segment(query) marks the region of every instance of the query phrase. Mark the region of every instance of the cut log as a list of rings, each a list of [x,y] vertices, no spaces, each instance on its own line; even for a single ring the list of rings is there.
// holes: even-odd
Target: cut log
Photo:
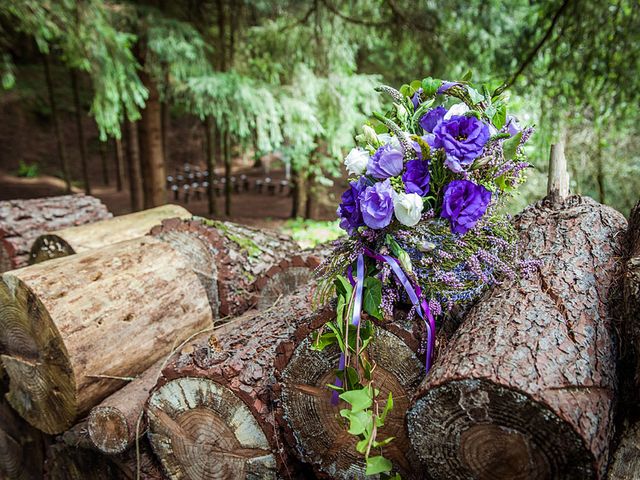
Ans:
[[[29,251],[34,240],[40,235],[47,232],[73,226],[81,225],[112,217],[106,207],[96,198],[79,194],[36,199],[4,201],[0,202],[0,273],[27,265],[29,256]]]
[[[625,425],[618,445],[612,456],[612,460],[607,475],[608,480],[636,480],[640,479],[640,420],[633,422],[629,422]]]
[[[629,226],[627,236],[627,252],[624,273],[624,300],[623,305],[624,311],[623,315],[624,319],[623,327],[624,337],[629,345],[630,355],[634,360],[632,367],[635,379],[635,390],[631,395],[631,403],[640,404],[640,201],[632,211],[629,220]]]
[[[303,289],[297,293],[290,295],[269,310],[260,312],[252,311],[217,328],[214,332],[191,342],[169,363],[157,388],[150,397],[147,409],[151,445],[161,462],[166,475],[171,479],[227,479],[276,478],[278,473],[289,479],[295,467],[290,464],[281,441],[274,417],[274,358],[277,344],[289,337],[311,308],[308,289]]]
[[[97,250],[75,255],[5,273],[0,280],[0,352],[10,382],[9,401],[22,417],[44,432],[59,433],[69,428],[76,419],[123,385],[123,381],[112,377],[132,377],[140,374],[171,351],[173,345],[212,325],[212,317],[206,294],[189,259],[166,243],[152,237],[144,237]]]
[[[280,296],[308,283],[312,277],[312,271],[319,263],[322,250],[303,252],[291,238],[273,231],[256,229],[228,222],[213,222],[203,219],[188,221],[171,219],[152,229],[152,235],[179,248],[183,245],[194,246],[194,237],[207,245],[208,254],[203,255],[200,263],[199,274],[207,292],[215,318],[236,316],[257,305],[262,308],[267,308]]]
[[[102,221],[51,232],[39,236],[32,245],[29,257],[29,264],[35,264],[48,260],[97,249],[119,242],[134,239],[148,234],[152,227],[161,223],[164,219],[176,217],[186,219],[191,217],[191,213],[181,206],[168,204],[158,207],[112,218]]]
[[[590,199],[573,196],[557,203],[545,200],[527,208],[516,220],[523,256],[538,259],[543,263],[536,276],[503,283],[488,292],[470,312],[443,354],[422,383],[407,419],[411,442],[430,475],[436,479],[530,479],[551,478],[574,479],[603,478],[607,463],[616,387],[616,355],[612,335],[609,294],[616,278],[621,235],[626,225],[624,217],[617,212]]]
[[[290,340],[279,344],[276,360],[276,369],[281,389],[281,408],[278,412],[278,420],[283,427],[286,440],[300,460],[311,465],[317,477],[343,479],[364,478],[365,466],[364,458],[356,449],[357,438],[347,432],[348,425],[338,414],[347,404],[342,402],[337,406],[331,405],[331,391],[327,386],[335,381],[340,352],[337,346],[328,347],[322,351],[311,350],[315,332],[336,314],[331,309],[327,315],[314,317],[311,321],[300,326]],[[371,342],[368,352],[369,359],[376,365],[375,384],[380,390],[380,398],[386,399],[390,391],[393,395],[394,406],[385,422],[385,426],[379,430],[380,438],[396,437],[384,450],[385,457],[389,458],[403,478],[416,478],[414,468],[418,463],[410,445],[404,424],[404,415],[409,406],[409,402],[424,374],[424,363],[415,353],[419,347],[419,335],[399,319],[393,322],[380,323],[375,328],[375,341]]]
[[[150,392],[157,382],[166,359],[162,358],[144,373],[105,399],[98,405],[92,408],[87,418],[65,433],[69,443],[73,445],[81,445],[85,448],[91,448],[105,454],[112,455],[123,453],[132,446],[136,439],[146,432],[146,423],[143,413]]]

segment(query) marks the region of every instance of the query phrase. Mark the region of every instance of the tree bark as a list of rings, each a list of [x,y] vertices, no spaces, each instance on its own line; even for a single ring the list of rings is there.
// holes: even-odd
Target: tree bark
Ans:
[[[625,426],[619,443],[613,454],[607,477],[608,480],[637,480],[640,476],[640,421],[630,422]]]
[[[79,93],[77,73],[75,69],[70,69],[71,84],[72,88],[75,112],[75,116],[78,139],[78,143],[80,155],[84,186],[84,190],[87,195],[91,194],[90,178],[88,168],[88,158],[83,124],[82,123],[82,114],[83,110],[81,105]]]
[[[625,256],[625,263],[623,281],[623,321],[622,328],[625,351],[630,359],[631,367],[631,375],[634,381],[634,387],[631,386],[630,403],[637,405],[640,394],[640,324],[638,320],[640,316],[640,202],[638,202],[631,212],[629,219],[629,225],[626,238],[627,246],[627,252]]]
[[[214,146],[218,140],[217,130],[212,124],[211,119],[208,115],[203,123],[205,135],[207,169],[209,173],[207,194],[208,198],[208,213],[211,215],[218,215],[213,179],[214,179],[215,163],[215,157]]]
[[[523,479],[554,478],[574,479],[603,478],[607,464],[616,388],[616,354],[613,341],[610,293],[616,286],[620,235],[627,223],[619,213],[588,198],[574,196],[558,202],[545,200],[527,208],[516,221],[523,255],[542,261],[537,275],[503,283],[487,293],[470,312],[450,343],[420,387],[407,419],[411,442],[432,478]]]
[[[77,225],[82,225],[109,218],[112,216],[99,199],[81,194],[34,199],[4,201],[0,202],[0,273],[27,265],[31,246],[37,237],[47,232]]]
[[[293,188],[292,195],[292,207],[291,218],[296,218],[302,216],[304,211],[306,211],[305,206],[305,194],[306,192],[303,172],[300,172],[298,168],[292,168],[292,184]]]
[[[312,275],[312,271],[320,262],[320,258],[314,251],[304,252],[288,237],[273,231],[255,229],[229,222],[191,221],[181,221],[171,218],[152,230],[153,235],[174,245],[193,245],[193,239],[199,239],[206,245],[207,255],[203,254],[199,263],[198,273],[205,288],[215,318],[222,318],[239,315],[254,306],[267,307],[286,289],[294,289],[310,280]]]
[[[141,118],[139,122],[139,136],[142,180],[144,192],[144,208],[149,208],[166,204],[166,173],[162,137],[162,119],[160,98],[159,93],[155,84],[146,72],[141,71],[140,76],[149,93],[144,110],[141,113]]]
[[[124,177],[124,155],[122,142],[120,138],[114,138],[115,148],[115,156],[116,178],[116,187],[118,192],[123,191]]]
[[[10,381],[10,390],[6,397],[14,409],[31,424],[47,433],[59,433],[69,428],[76,419],[123,385],[123,381],[112,377],[129,377],[138,375],[171,351],[172,345],[211,325],[212,317],[206,294],[189,258],[166,243],[152,237],[144,237],[93,251],[5,273],[0,280],[0,355]]]
[[[67,193],[71,193],[72,189],[71,179],[62,131],[60,127],[59,115],[51,73],[49,57],[48,55],[43,55],[44,68],[47,87],[53,123],[56,136],[59,161],[63,180],[65,181]]]
[[[133,122],[127,121],[125,130],[128,162],[129,185],[130,191],[131,210],[134,212],[142,210],[144,203],[144,191],[142,185],[140,153],[138,131],[137,123]]]
[[[259,312],[252,311],[191,342],[169,363],[157,388],[150,397],[147,409],[150,442],[168,478],[221,479],[277,478],[278,472],[285,478],[290,478],[296,468],[287,457],[274,419],[273,364],[277,345],[280,340],[288,339],[304,316],[310,314],[309,287],[283,299],[270,310]]]
[[[316,333],[323,328],[324,324],[335,316],[334,308],[300,325],[290,339],[281,342],[276,352],[275,367],[281,390],[281,408],[277,413],[278,419],[284,430],[285,439],[300,460],[310,465],[318,478],[348,479],[363,478],[366,467],[363,456],[356,451],[356,438],[347,432],[348,423],[343,422],[338,412],[347,405],[342,400],[338,406],[331,405],[331,391],[327,386],[335,381],[336,371],[339,363],[340,351],[336,345],[320,351],[311,349]],[[420,342],[417,334],[406,327],[399,316],[394,322],[377,323],[375,337],[367,351],[370,360],[376,365],[375,386],[381,390],[380,398],[386,399],[391,391],[393,395],[394,406],[380,432],[381,438],[392,436],[396,438],[384,449],[385,457],[389,458],[404,478],[416,478],[414,471],[417,460],[409,442],[404,423],[404,415],[409,406],[409,401],[424,375],[424,363],[415,353],[419,348]]]
[[[148,234],[151,228],[159,224],[165,219],[176,218],[190,219],[192,214],[182,207],[177,205],[168,204],[160,207],[111,218],[98,222],[51,232],[38,237],[31,247],[29,259],[30,264],[36,264],[48,260],[98,249],[123,241],[134,239]]]
[[[107,146],[106,142],[99,140],[99,150],[101,161],[102,179],[104,185],[109,186],[110,182],[108,167],[107,152]]]
[[[224,149],[224,163],[225,185],[224,194],[225,192],[225,214],[227,217],[231,215],[231,191],[232,187],[231,182],[231,172],[232,168],[231,149],[230,135],[227,131],[223,133]]]

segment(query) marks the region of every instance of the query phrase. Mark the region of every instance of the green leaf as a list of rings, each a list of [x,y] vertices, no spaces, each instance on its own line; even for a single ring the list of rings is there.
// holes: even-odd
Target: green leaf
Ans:
[[[433,79],[432,77],[428,77],[424,79],[423,78],[422,83],[423,93],[425,97],[428,97],[436,95],[437,89],[441,87],[442,81],[437,79]]]
[[[366,451],[367,447],[369,443],[369,439],[367,438],[365,438],[357,443],[356,445],[356,449],[359,453],[364,454]]]
[[[464,82],[470,81],[473,75],[473,73],[471,70],[467,70],[467,71],[463,76],[461,80]]]
[[[476,104],[483,101],[484,100],[484,96],[475,89],[470,86],[466,86],[467,90],[474,105],[475,104]]]
[[[353,435],[360,435],[366,432],[367,426],[371,421],[372,414],[371,411],[363,411],[355,412],[348,409],[344,409],[339,412],[341,416],[348,419],[350,423],[349,428],[347,432]]]
[[[389,437],[381,441],[374,441],[373,443],[373,447],[377,448],[386,446],[387,445],[392,442],[395,438],[396,437]]]
[[[365,475],[373,475],[387,472],[391,471],[392,467],[391,461],[382,456],[375,456],[367,458],[366,463],[366,468]]]
[[[320,351],[324,350],[328,346],[337,343],[336,334],[331,332],[332,333],[327,333],[323,334],[318,337],[312,342],[311,349],[315,351]]]
[[[496,106],[496,112],[493,117],[492,121],[495,127],[499,130],[505,125],[506,121],[506,104],[501,103]]]
[[[340,275],[336,277],[335,284],[336,290],[338,294],[342,294],[346,298],[350,298],[353,288],[351,284],[346,277]]]
[[[415,91],[416,91],[420,88],[421,88],[422,83],[418,80],[415,80],[410,83],[410,87]]]
[[[366,277],[364,283],[363,308],[368,314],[380,320],[383,318],[380,308],[382,297],[381,293],[382,289],[382,285],[379,279],[372,277]]]
[[[507,183],[504,175],[503,175],[495,179],[495,181],[496,185],[503,191],[508,192],[514,189],[514,187]]]
[[[345,392],[339,396],[340,398],[348,403],[352,406],[352,411],[355,412],[361,411],[371,407],[372,401],[370,394],[369,389],[365,387],[365,388]]]
[[[387,402],[383,411],[379,418],[384,422],[388,414],[393,408],[393,400],[392,393],[390,390]]]
[[[391,235],[386,235],[386,242],[389,246],[391,248],[392,252],[398,259],[402,267],[405,271],[409,273],[413,271],[410,257],[406,251],[401,247]]]
[[[518,132],[517,134],[503,142],[503,152],[505,160],[510,160],[515,157],[517,152],[517,148],[520,143],[522,136],[522,132]]]
[[[407,84],[403,84],[400,88],[399,90],[402,95],[406,96],[410,96],[411,86]]]

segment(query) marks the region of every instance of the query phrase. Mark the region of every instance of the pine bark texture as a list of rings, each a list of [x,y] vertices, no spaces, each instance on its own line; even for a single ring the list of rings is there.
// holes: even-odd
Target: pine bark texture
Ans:
[[[31,247],[29,260],[30,264],[40,263],[44,261],[93,250],[146,235],[152,228],[168,218],[178,218],[187,219],[192,217],[191,213],[181,206],[168,204],[150,209],[115,217],[85,225],[68,228],[47,233],[38,237]]]
[[[144,209],[144,192],[142,182],[140,151],[138,128],[137,123],[126,120],[125,131],[128,169],[131,210],[134,212]]]
[[[337,406],[331,405],[331,390],[326,386],[335,381],[335,372],[338,367],[340,352],[337,346],[329,347],[320,352],[311,349],[314,336],[326,322],[335,318],[335,309],[330,308],[300,325],[290,339],[281,342],[276,352],[275,367],[281,393],[281,408],[276,413],[287,443],[300,460],[310,465],[319,478],[345,479],[364,478],[365,464],[362,455],[355,450],[356,438],[347,432],[348,424],[339,417],[339,410],[348,406],[342,402]],[[390,391],[393,395],[394,406],[379,434],[381,439],[390,436],[396,437],[384,450],[385,457],[391,459],[403,478],[420,478],[416,468],[419,464],[409,442],[404,423],[404,415],[409,406],[409,401],[424,375],[424,360],[416,355],[420,345],[419,334],[414,331],[413,322],[406,322],[399,317],[394,322],[377,323],[375,337],[367,351],[370,361],[375,362],[376,368],[374,376],[376,388],[380,389],[380,399],[386,400]]]
[[[150,397],[147,409],[150,441],[169,479],[230,479],[277,478],[278,474],[290,479],[296,469],[287,456],[274,415],[277,397],[274,391],[274,360],[279,342],[290,338],[296,328],[312,311],[309,288],[304,288],[282,300],[266,311],[250,311],[186,345],[169,363],[157,388]]]
[[[59,433],[70,427],[75,420],[123,385],[124,381],[108,377],[131,377],[140,374],[171,351],[173,345],[212,325],[212,317],[206,294],[189,258],[166,243],[148,236],[101,249],[67,257],[5,273],[0,280],[0,356],[10,380],[10,390],[7,397],[13,408],[32,425],[47,433]]]
[[[632,211],[629,220],[629,226],[627,234],[627,246],[628,250],[624,270],[624,300],[623,304],[625,320],[623,326],[624,337],[630,345],[631,356],[635,359],[633,367],[635,371],[635,390],[631,395],[636,404],[640,401],[640,201]]]
[[[0,273],[27,265],[31,246],[36,238],[44,233],[69,227],[82,225],[110,218],[111,214],[98,198],[78,194],[44,198],[23,200],[0,201]]]
[[[222,318],[239,315],[253,306],[267,307],[280,295],[287,294],[310,281],[312,277],[312,270],[321,262],[320,252],[304,252],[287,236],[265,229],[257,229],[228,222],[213,222],[203,219],[184,221],[171,218],[152,230],[152,235],[176,245],[182,244],[193,245],[193,239],[197,239],[207,247],[200,263],[199,275],[207,292],[215,318]]]
[[[626,226],[624,216],[585,197],[573,196],[556,203],[545,200],[529,207],[516,219],[523,256],[542,260],[537,276],[503,283],[487,293],[471,311],[420,387],[407,419],[411,441],[430,476],[437,479],[535,479],[550,478],[573,479],[604,478],[607,464],[616,388],[616,353],[613,340],[610,292],[615,288],[621,236]]]

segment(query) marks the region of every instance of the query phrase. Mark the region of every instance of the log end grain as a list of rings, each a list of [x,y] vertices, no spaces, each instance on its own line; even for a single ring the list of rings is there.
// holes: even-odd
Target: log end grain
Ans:
[[[310,463],[321,476],[340,479],[363,478],[365,468],[363,457],[355,450],[356,438],[347,432],[348,427],[339,415],[340,408],[345,408],[346,404],[335,406],[331,405],[331,390],[326,386],[334,382],[340,353],[336,345],[320,352],[310,349],[312,340],[309,335],[297,347],[280,375],[282,388],[281,400],[283,413],[282,417],[289,441],[302,461]],[[393,395],[394,407],[379,434],[380,439],[392,436],[396,438],[385,448],[385,456],[391,460],[405,478],[410,476],[416,462],[404,425],[404,414],[408,407],[410,399],[424,372],[424,367],[411,349],[396,336],[380,328],[376,328],[376,339],[371,344],[368,351],[371,361],[376,363],[375,378],[376,388],[380,388],[380,398],[386,400],[390,391]]]
[[[127,420],[120,409],[110,406],[99,406],[93,408],[88,418],[87,427],[89,436],[94,445],[101,451],[110,454],[116,454],[124,452],[129,445],[129,439],[134,435],[130,430]]]
[[[55,234],[46,234],[38,237],[35,241],[31,249],[29,256],[29,264],[34,264],[53,259],[68,256],[76,253],[72,246],[63,238]]]
[[[212,479],[276,478],[276,461],[264,432],[245,403],[226,387],[205,378],[182,377],[166,383],[151,395],[147,411],[149,426],[149,438],[154,451],[160,460],[167,476],[171,479],[207,480]]]

